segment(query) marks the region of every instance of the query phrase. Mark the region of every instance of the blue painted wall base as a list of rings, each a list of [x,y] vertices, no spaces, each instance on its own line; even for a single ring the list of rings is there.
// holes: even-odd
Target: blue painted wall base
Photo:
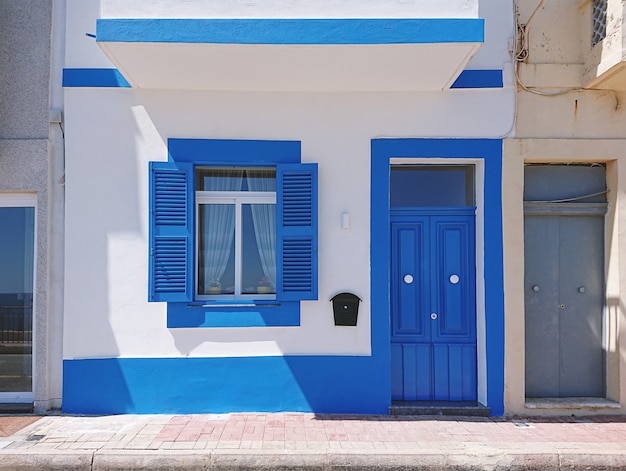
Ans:
[[[269,412],[290,411],[328,413],[388,414],[390,397],[388,381],[373,381],[373,372],[380,371],[382,366],[371,357],[317,356],[289,356],[281,357],[207,358],[123,358],[64,360],[63,412],[84,414]]]

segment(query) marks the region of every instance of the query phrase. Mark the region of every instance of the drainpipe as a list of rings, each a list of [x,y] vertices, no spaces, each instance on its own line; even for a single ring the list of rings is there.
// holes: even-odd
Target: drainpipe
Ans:
[[[44,412],[48,410],[61,408],[62,394],[62,383],[64,287],[64,218],[65,190],[64,186],[65,164],[64,119],[63,120],[64,100],[62,79],[65,56],[65,36],[66,0],[52,0],[49,107],[48,184],[48,215],[47,234],[48,240],[47,263],[47,325],[46,340],[47,348],[39,358],[46,363],[46,377],[41,379],[44,384],[36,387],[34,407],[36,412]]]

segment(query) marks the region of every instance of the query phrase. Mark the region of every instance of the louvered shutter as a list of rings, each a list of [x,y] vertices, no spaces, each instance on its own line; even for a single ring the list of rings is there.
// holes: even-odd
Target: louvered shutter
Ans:
[[[193,205],[192,190],[193,174],[191,164],[176,164],[168,162],[150,162],[150,247],[149,274],[149,301],[160,301],[183,302],[192,300],[192,269],[193,265],[192,254],[192,212]]]
[[[318,229],[317,218],[317,164],[286,164],[277,166],[277,238],[278,242],[277,267],[277,300],[317,300],[317,233]]]

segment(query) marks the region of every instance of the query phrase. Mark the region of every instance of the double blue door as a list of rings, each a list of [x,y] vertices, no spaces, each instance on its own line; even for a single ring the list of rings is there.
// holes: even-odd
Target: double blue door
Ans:
[[[477,400],[475,268],[475,249],[474,208],[438,208],[434,210],[406,209],[392,212],[391,221],[391,347],[392,369],[392,399],[408,401],[425,400],[443,400],[448,401]]]

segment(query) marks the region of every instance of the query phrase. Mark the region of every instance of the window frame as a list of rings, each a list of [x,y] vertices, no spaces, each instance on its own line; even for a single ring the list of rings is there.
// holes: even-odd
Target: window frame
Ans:
[[[317,163],[301,163],[301,143],[297,141],[267,141],[188,139],[168,139],[168,162],[150,162],[149,286],[148,300],[152,302],[167,302],[167,315],[168,327],[206,327],[297,326],[300,322],[300,300],[317,300],[317,244],[318,204]],[[195,211],[195,168],[213,166],[276,167],[277,243],[277,276],[276,299],[264,299],[254,295],[252,299],[216,300],[193,299],[196,286]],[[178,250],[176,259],[179,264],[181,283],[177,292],[165,292],[158,289],[162,280],[170,281],[168,276],[175,272],[159,273],[159,241],[176,242],[172,254]],[[162,175],[181,180],[175,190],[162,192],[168,197],[160,200],[157,182]],[[293,208],[299,208],[302,185],[307,188],[308,212],[304,218],[298,213],[293,217]],[[169,209],[172,205],[179,209],[172,218],[166,210],[165,224],[155,224],[160,220],[159,203]],[[306,267],[292,255],[299,256],[300,246],[306,246]],[[295,259],[300,265],[292,267]],[[172,249],[166,244],[166,251]]]
[[[0,392],[0,401],[4,401],[23,400],[28,401],[33,400],[37,384],[37,379],[35,373],[35,369],[38,355],[38,351],[35,339],[37,338],[37,325],[36,314],[38,309],[37,304],[38,279],[37,275],[38,245],[38,195],[35,193],[25,192],[23,193],[0,193],[0,208],[32,208],[33,212],[33,234],[32,259],[28,265],[32,271],[31,279],[32,285],[32,304],[30,321],[31,329],[31,363],[30,367],[31,381],[31,390],[26,390],[8,391]]]
[[[195,191],[195,229],[194,237],[195,255],[194,300],[256,300],[276,299],[276,294],[256,294],[242,293],[243,252],[242,241],[243,223],[242,219],[243,205],[264,204],[271,204],[276,205],[276,192],[244,191]],[[201,204],[231,204],[235,206],[235,238],[234,242],[235,258],[235,288],[234,293],[214,294],[199,294],[199,267],[200,259],[199,255],[200,249],[199,225],[200,217],[200,208]]]

